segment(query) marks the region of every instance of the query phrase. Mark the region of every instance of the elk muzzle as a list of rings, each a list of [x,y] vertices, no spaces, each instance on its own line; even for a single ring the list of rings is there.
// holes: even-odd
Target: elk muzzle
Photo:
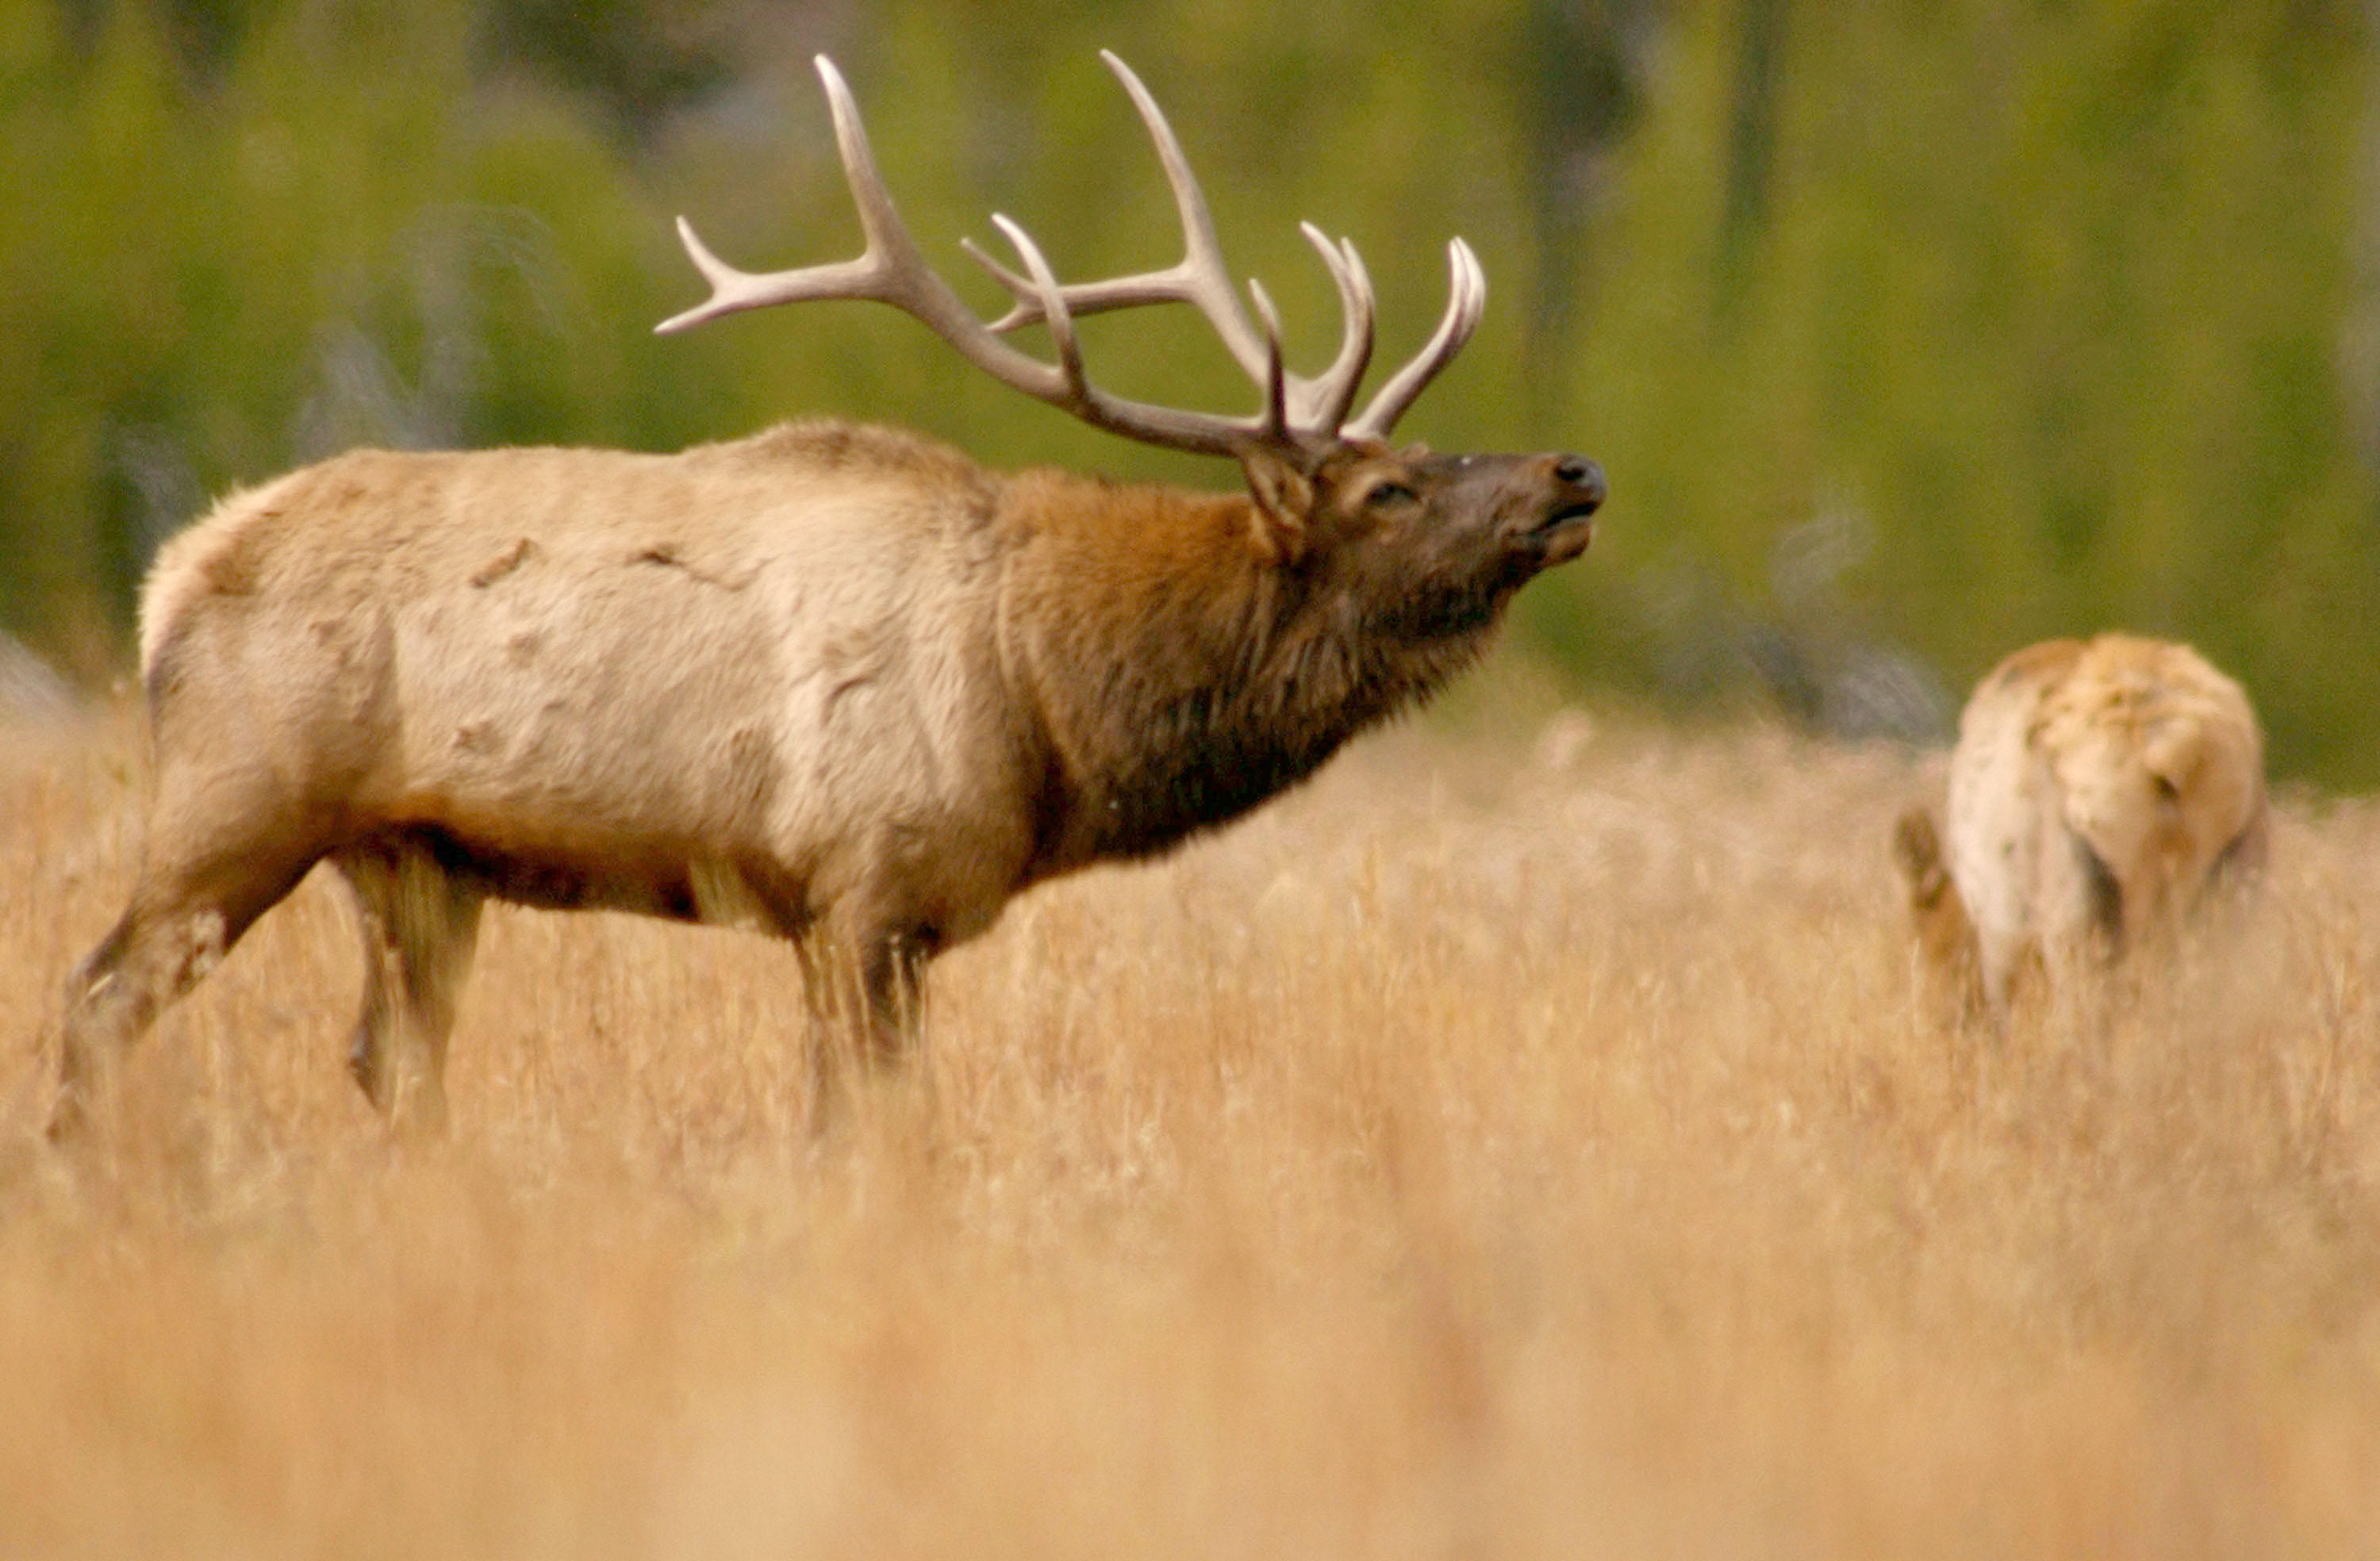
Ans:
[[[1597,463],[1583,456],[1560,454],[1539,457],[1551,495],[1543,518],[1529,535],[1544,548],[1544,567],[1566,563],[1585,553],[1592,538],[1592,517],[1609,496],[1605,474]]]
[[[1601,466],[1592,459],[1571,454],[1471,457],[1463,461],[1465,482],[1486,484],[1493,491],[1479,496],[1480,513],[1490,518],[1492,543],[1503,556],[1503,572],[1515,586],[1541,570],[1572,561],[1587,550],[1593,536],[1592,517],[1608,497],[1608,483]]]

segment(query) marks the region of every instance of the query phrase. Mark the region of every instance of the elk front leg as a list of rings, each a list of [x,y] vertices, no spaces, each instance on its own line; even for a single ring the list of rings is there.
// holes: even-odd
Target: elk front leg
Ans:
[[[911,926],[890,931],[878,925],[857,937],[815,933],[798,945],[811,1021],[812,1131],[822,1131],[841,1107],[838,1102],[855,1080],[891,1077],[904,1066],[922,1027],[923,968],[939,942],[930,930]]]
[[[351,1073],[375,1108],[402,1131],[436,1134],[445,1124],[443,1065],[460,991],[472,960],[482,898],[479,890],[447,870],[419,842],[384,841],[341,852],[333,860],[353,893],[362,925],[365,962],[362,1008],[348,1056]]]

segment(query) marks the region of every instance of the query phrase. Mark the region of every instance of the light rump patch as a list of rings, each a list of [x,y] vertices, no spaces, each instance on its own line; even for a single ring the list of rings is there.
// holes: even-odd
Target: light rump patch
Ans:
[[[2062,967],[2095,950],[2104,959],[2165,938],[2223,874],[2260,866],[2268,815],[2260,731],[2244,690],[2185,645],[2106,633],[2089,641],[2048,641],[2013,654],[1982,682],[1963,714],[1950,768],[1946,843],[1935,846],[1931,818],[1904,819],[1895,845],[1921,938],[1938,969],[1973,969],[1972,1000],[2004,1007],[2027,970]]]

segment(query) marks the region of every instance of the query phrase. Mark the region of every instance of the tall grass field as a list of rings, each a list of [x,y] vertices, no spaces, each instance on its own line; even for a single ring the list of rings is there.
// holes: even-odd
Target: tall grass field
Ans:
[[[1686,732],[1565,712],[1515,742],[1402,732],[1370,740],[1285,802],[1153,867],[1097,871],[1021,898],[991,935],[935,966],[923,1055],[814,1143],[795,962],[765,939],[617,918],[492,911],[450,1059],[451,1132],[429,1144],[392,1139],[342,1066],[361,979],[354,914],[320,877],[274,912],[123,1067],[113,1119],[73,1155],[42,1141],[65,977],[117,914],[139,853],[141,746],[130,720],[0,732],[0,1554],[11,1556],[999,1557],[2374,1557],[2380,1543],[2380,810],[2365,803],[2286,799],[2262,896],[2159,965],[1992,1027],[1949,1023],[1917,971],[1886,842],[1898,810],[1939,790],[1939,756],[1816,744],[1762,726]]]

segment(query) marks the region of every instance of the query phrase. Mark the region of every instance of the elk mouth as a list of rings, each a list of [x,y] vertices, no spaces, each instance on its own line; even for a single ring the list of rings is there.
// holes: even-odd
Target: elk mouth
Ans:
[[[1601,504],[1599,499],[1589,499],[1556,507],[1525,538],[1541,554],[1542,566],[1552,566],[1571,561],[1585,552],[1593,538],[1592,517]]]

